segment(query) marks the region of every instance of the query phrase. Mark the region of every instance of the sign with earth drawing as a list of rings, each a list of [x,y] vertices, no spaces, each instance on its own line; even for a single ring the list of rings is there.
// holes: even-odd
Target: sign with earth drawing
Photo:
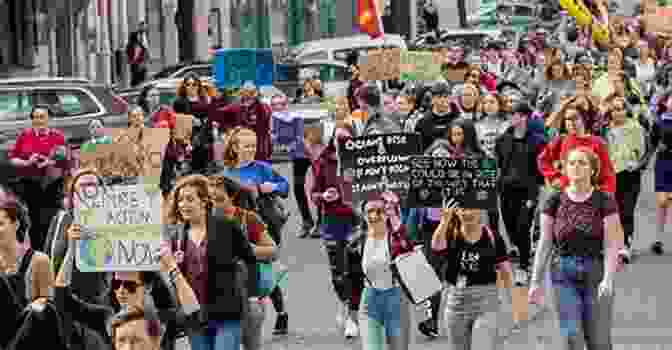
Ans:
[[[139,185],[122,185],[105,187],[85,188],[75,196],[75,219],[81,226],[82,236],[90,239],[83,239],[78,242],[76,263],[79,270],[83,272],[130,271],[159,271],[159,253],[161,238],[161,218],[162,198],[160,190],[155,185],[141,184]]]

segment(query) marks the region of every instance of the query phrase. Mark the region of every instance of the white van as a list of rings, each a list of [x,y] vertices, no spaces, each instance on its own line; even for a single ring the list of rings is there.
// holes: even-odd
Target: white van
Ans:
[[[386,48],[397,48],[406,49],[407,45],[403,37],[396,34],[385,34],[382,38],[372,39],[367,35],[357,35],[353,36],[318,40],[305,42],[291,49],[287,58],[290,60],[298,63],[306,61],[327,60],[333,60],[345,62],[349,54],[355,50],[359,51],[383,47]]]

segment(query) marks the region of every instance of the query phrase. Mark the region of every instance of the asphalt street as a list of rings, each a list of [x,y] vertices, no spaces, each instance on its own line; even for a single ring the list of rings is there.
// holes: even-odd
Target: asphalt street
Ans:
[[[267,315],[264,327],[265,349],[274,350],[328,350],[361,349],[360,340],[346,341],[336,323],[336,297],[332,291],[326,256],[321,249],[320,240],[296,238],[301,222],[292,196],[288,203],[292,216],[284,234],[284,244],[281,260],[289,266],[288,284],[286,289],[290,334],[284,337],[273,337],[272,332],[276,315],[271,304],[267,305]],[[638,207],[636,241],[633,246],[642,251],[642,255],[631,265],[618,275],[613,336],[616,350],[629,349],[653,350],[672,348],[672,335],[669,331],[669,326],[672,322],[672,305],[667,298],[672,287],[667,269],[672,261],[672,253],[661,256],[652,256],[646,249],[654,239],[655,225],[655,208],[652,174],[650,170],[644,177],[643,190]],[[557,328],[553,322],[555,315],[552,311],[544,311],[540,308],[530,308],[533,320],[524,325],[518,333],[509,331],[512,325],[510,307],[504,306],[502,313],[501,342],[505,349],[557,349]],[[417,332],[417,323],[413,324],[412,334],[415,338],[410,349],[440,350],[445,348],[447,339],[440,337],[430,342]],[[274,166],[284,176],[291,176],[291,166],[285,163]],[[477,331],[474,337],[477,341],[473,349],[479,349]],[[667,242],[668,250],[672,250],[672,238]],[[416,318],[422,318],[419,311]]]

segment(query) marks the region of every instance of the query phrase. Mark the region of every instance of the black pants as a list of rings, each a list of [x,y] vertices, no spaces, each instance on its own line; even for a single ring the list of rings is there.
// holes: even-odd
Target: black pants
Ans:
[[[308,200],[305,190],[306,175],[311,165],[310,159],[302,158],[294,159],[292,163],[293,167],[294,185],[294,195],[296,199],[298,208],[304,225],[313,227],[315,223],[309,207]]]
[[[507,187],[503,187],[500,196],[500,206],[506,231],[513,244],[517,247],[520,255],[520,268],[527,269],[530,265],[531,242],[530,229],[534,219],[535,207],[528,208],[526,204],[528,200],[536,201],[537,194],[530,195],[526,189]]]
[[[63,196],[62,190],[63,184],[63,179],[57,180],[45,187],[35,178],[22,178],[14,189],[17,196],[24,201],[27,207],[29,217],[31,222],[29,234],[31,242],[31,247],[35,250],[40,251],[44,251],[44,245],[51,221],[61,207]]]
[[[130,66],[131,80],[131,86],[134,87],[140,84],[145,81],[147,72],[147,70],[146,66],[142,65],[135,64],[131,64]]]
[[[641,191],[641,171],[637,171],[631,172],[626,170],[621,172],[616,175],[616,183],[617,183],[615,196],[619,209],[620,220],[623,227],[626,245],[630,243],[634,232],[634,215],[639,195]]]
[[[331,275],[332,284],[335,292],[339,300],[343,303],[347,303],[350,299],[350,292],[352,288],[349,285],[346,273],[346,241],[327,241],[323,240],[322,243],[328,258]]]
[[[435,230],[438,226],[440,222],[425,222],[422,227],[421,237],[425,254],[428,258],[429,262],[442,280],[446,276],[442,276],[440,271],[443,258],[437,256],[433,254],[431,246],[432,237]],[[430,298],[432,319],[431,320],[436,323],[437,321],[438,323],[441,304],[441,294],[440,292]]]

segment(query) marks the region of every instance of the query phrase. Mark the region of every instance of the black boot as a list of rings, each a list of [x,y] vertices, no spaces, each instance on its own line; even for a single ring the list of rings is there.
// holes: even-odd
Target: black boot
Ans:
[[[273,331],[273,335],[287,335],[288,333],[288,315],[286,312],[277,315],[275,326]]]

